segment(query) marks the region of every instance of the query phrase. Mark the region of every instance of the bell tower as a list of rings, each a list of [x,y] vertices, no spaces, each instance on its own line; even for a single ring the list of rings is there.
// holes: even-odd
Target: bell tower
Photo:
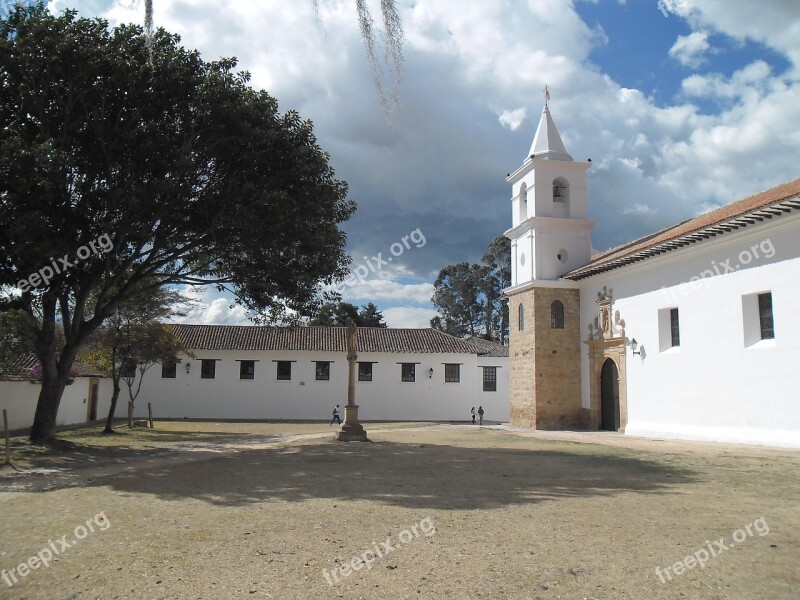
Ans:
[[[546,104],[527,157],[519,168],[506,178],[512,187],[512,227],[504,233],[511,241],[512,276],[511,286],[504,291],[509,300],[510,410],[512,426],[545,429],[584,428],[588,423],[588,411],[581,407],[580,291],[575,282],[562,279],[562,275],[589,262],[591,258],[591,232],[594,222],[587,219],[586,173],[592,162],[576,162],[566,150]]]
[[[594,222],[587,220],[586,173],[592,162],[576,162],[567,152],[548,109],[545,105],[528,156],[521,166],[506,178],[512,187],[512,228],[505,232],[505,236],[511,239],[512,253],[512,286],[534,281],[559,279],[560,275],[589,262],[591,255],[591,229]]]

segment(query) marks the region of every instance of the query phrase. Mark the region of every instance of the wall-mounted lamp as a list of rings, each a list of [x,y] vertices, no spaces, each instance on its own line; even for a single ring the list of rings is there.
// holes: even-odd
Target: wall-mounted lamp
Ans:
[[[191,363],[187,361],[186,366],[186,371],[187,375],[189,375],[191,368]]]
[[[634,355],[639,355],[643,360],[644,356],[644,347],[642,347],[638,352],[637,349],[639,345],[634,337],[630,343],[631,348],[633,356]]]
[[[434,370],[432,369],[434,368],[430,368],[429,371],[429,378],[432,378]]]

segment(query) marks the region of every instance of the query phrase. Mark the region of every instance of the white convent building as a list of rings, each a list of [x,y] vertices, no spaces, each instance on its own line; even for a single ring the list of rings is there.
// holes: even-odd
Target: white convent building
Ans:
[[[507,179],[512,187],[512,227],[505,234],[512,244],[512,282],[505,291],[510,308],[510,425],[546,429],[583,428],[618,431],[637,436],[722,441],[800,447],[800,388],[788,378],[800,364],[800,180],[795,180],[621,246],[592,256],[591,231],[594,223],[588,219],[586,173],[592,162],[576,162],[567,152],[546,106],[527,157]]]

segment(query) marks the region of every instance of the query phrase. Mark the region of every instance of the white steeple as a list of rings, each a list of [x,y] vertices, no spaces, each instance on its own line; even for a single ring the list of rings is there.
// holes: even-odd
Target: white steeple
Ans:
[[[543,159],[569,161],[573,160],[566,150],[556,127],[552,119],[547,105],[545,105],[529,153],[529,158],[533,158],[537,160]]]
[[[588,262],[591,255],[591,230],[594,222],[587,218],[586,173],[592,162],[575,162],[566,149],[545,104],[528,156],[520,167],[506,178],[511,189],[512,227],[504,233],[512,242],[512,289],[518,286],[538,285],[559,280],[563,274]]]

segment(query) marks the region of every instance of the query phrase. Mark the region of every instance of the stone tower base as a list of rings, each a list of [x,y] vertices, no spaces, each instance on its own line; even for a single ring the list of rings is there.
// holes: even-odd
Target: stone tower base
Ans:
[[[510,328],[510,423],[512,427],[543,429],[587,429],[589,412],[581,407],[580,289],[558,287],[533,287],[509,296]],[[560,323],[553,321],[553,304],[560,300],[564,309],[563,328],[555,328]],[[520,303],[523,308],[523,328],[520,329]]]

